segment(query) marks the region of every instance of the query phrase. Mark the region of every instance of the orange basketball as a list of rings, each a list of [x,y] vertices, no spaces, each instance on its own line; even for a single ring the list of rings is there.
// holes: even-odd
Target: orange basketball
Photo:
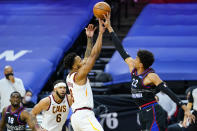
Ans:
[[[93,10],[94,16],[98,18],[103,19],[104,18],[103,14],[105,15],[108,13],[106,12],[111,12],[111,8],[110,8],[109,4],[108,4],[105,2],[99,2],[95,4]]]

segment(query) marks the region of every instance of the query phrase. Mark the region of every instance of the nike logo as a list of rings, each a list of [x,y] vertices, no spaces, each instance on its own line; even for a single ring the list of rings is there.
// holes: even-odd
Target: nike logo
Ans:
[[[152,108],[148,109],[145,111],[149,112]]]

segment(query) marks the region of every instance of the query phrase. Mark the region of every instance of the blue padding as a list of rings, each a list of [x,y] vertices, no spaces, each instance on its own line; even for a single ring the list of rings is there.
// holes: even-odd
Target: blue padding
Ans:
[[[195,68],[197,65],[197,57],[196,49],[194,48],[144,48],[152,51],[155,55],[155,62],[153,65],[153,67],[159,75],[163,80],[196,80],[197,78],[197,70],[196,72]],[[113,81],[107,84],[114,84],[126,82],[129,82],[131,77],[130,78],[130,73],[129,69],[127,65],[123,60],[118,53],[116,51],[109,63],[106,65],[105,72],[110,73],[112,76]],[[134,58],[135,58],[138,48],[127,48],[126,51]]]
[[[138,25],[197,25],[197,12],[189,15],[184,15],[180,14],[180,15],[175,14],[175,15],[164,14],[160,15],[161,14],[157,15],[147,15],[149,14],[144,15],[140,15],[137,20],[135,24]]]
[[[1,37],[0,40],[0,45],[3,47],[8,48],[12,48],[16,47],[16,48],[20,47],[25,49],[27,47],[31,47],[35,48],[35,47],[39,48],[48,47],[54,48],[53,47],[64,49],[62,50],[66,51],[72,46],[70,37],[64,36],[59,36],[55,37],[47,36],[25,36],[27,37],[19,36],[7,36],[5,37]]]
[[[150,25],[152,26],[148,25],[147,26],[145,25],[136,25],[132,27],[132,28],[129,32],[127,36],[197,36],[197,25],[192,25],[188,26],[182,25]]]
[[[57,66],[59,62],[62,57],[63,51],[61,48],[49,47],[39,47],[41,48],[35,47],[20,47],[20,48],[16,46],[17,47],[11,46],[10,47],[2,48],[0,46],[0,52],[3,53],[4,53],[4,58],[1,58],[5,60],[10,58],[7,57],[9,56],[5,54],[8,53],[13,53],[14,57],[15,56],[18,54],[22,53],[24,50],[24,54],[20,57],[17,59],[15,60],[46,60],[50,62],[52,65],[53,63],[53,68],[54,72],[56,70],[56,66]]]
[[[180,47],[174,48],[148,48],[150,47],[143,48],[128,48],[127,46],[126,50],[130,55],[133,58],[135,58],[137,54],[137,52],[139,49],[143,50],[144,49],[152,52],[154,55],[155,60],[157,61],[176,62],[180,61],[181,63],[181,61],[185,63],[185,62],[196,61],[197,61],[197,48],[178,48]],[[120,59],[120,55],[116,52],[113,56],[111,61],[109,62],[118,61]]]
[[[180,47],[197,48],[197,37],[187,36],[181,36],[183,37],[175,36],[143,36],[128,37],[130,36],[124,38],[123,43],[124,47],[136,47],[140,48],[149,47]]]

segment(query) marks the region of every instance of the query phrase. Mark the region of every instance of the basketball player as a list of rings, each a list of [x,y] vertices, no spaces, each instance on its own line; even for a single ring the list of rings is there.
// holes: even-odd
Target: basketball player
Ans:
[[[61,131],[64,124],[66,122],[67,116],[69,112],[69,103],[71,104],[72,101],[71,100],[70,96],[66,94],[66,84],[63,80],[59,80],[55,82],[54,83],[54,89],[51,95],[45,98],[43,98],[37,105],[36,104],[32,110],[32,114],[35,116],[43,111],[43,118],[41,126],[42,128],[47,130],[48,131]]]
[[[0,124],[0,131],[3,131],[5,127],[7,131],[25,131],[26,127],[26,124],[28,124],[30,128],[34,131],[40,131],[40,129],[38,125],[37,124],[35,117],[34,117],[29,113],[25,110],[24,111],[24,107],[20,106],[21,100],[21,96],[19,92],[15,91],[16,92],[11,93],[10,100],[11,105],[7,107],[4,108],[2,114],[2,118]]]
[[[131,73],[131,95],[140,110],[139,112],[139,116],[142,130],[150,130],[159,131],[157,130],[163,131],[166,129],[167,125],[167,115],[165,111],[159,106],[155,99],[155,94],[161,91],[165,93],[178,105],[184,109],[186,117],[192,117],[190,118],[194,119],[194,117],[183,103],[175,95],[160,78],[154,71],[150,66],[152,65],[154,61],[154,57],[152,53],[146,50],[138,50],[136,59],[134,59],[128,55],[121,44],[121,43],[110,24],[110,14],[107,14],[107,16],[105,16],[105,21],[104,25],[108,30],[111,36],[116,49],[120,54],[121,56],[128,65]]]
[[[99,20],[99,32],[96,43],[92,49],[91,53],[88,56],[87,54],[82,62],[81,58],[75,53],[71,53],[66,56],[64,60],[65,67],[70,69],[70,72],[67,77],[67,82],[73,102],[72,106],[73,114],[71,117],[71,123],[74,130],[75,131],[103,131],[102,127],[95,117],[95,113],[91,110],[94,108],[93,101],[93,96],[89,80],[87,77],[88,73],[90,72],[94,65],[97,58],[98,57],[101,50],[102,44],[102,37],[105,30],[105,29],[102,24],[100,18]],[[87,33],[88,32],[93,32],[95,28],[91,27],[93,28],[87,28],[86,31],[86,35]]]

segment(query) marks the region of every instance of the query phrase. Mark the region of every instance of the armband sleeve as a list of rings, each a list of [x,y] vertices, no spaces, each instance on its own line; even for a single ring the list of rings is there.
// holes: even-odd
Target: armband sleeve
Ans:
[[[161,91],[168,95],[178,106],[182,106],[183,104],[181,100],[170,90],[164,82],[163,82],[159,84],[158,87],[160,90]]]
[[[129,57],[130,57],[126,51],[124,49],[119,39],[115,33],[113,32],[110,33],[113,43],[114,44],[116,49],[124,60]]]

